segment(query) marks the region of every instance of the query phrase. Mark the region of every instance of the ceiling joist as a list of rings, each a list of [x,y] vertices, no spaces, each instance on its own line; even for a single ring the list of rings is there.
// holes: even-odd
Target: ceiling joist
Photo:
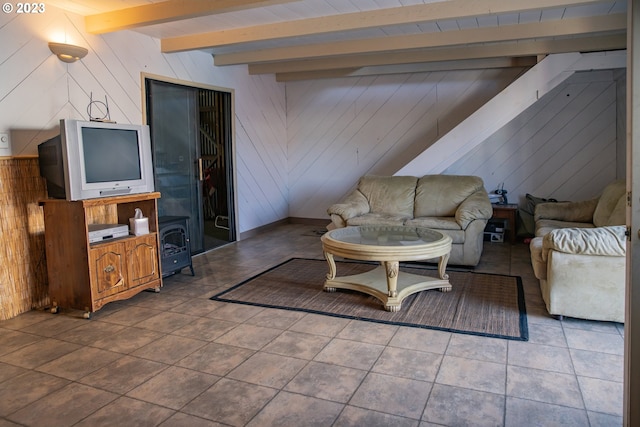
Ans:
[[[626,14],[621,14],[568,19],[494,27],[399,36],[374,38],[375,39],[341,41],[299,46],[294,46],[215,55],[214,62],[217,66],[267,62],[299,60],[323,57],[397,51],[414,49],[448,47],[472,43],[491,43],[512,40],[522,40],[540,38],[574,36],[584,34],[587,29],[591,32],[617,32],[626,30]]]
[[[197,17],[236,11],[291,2],[299,0],[200,0],[196,1],[182,0],[168,0],[166,1],[133,7],[92,15],[85,16],[85,29],[88,33],[99,34],[141,27]]]
[[[234,29],[210,32],[171,38],[162,38],[161,43],[161,51],[166,53],[197,49],[205,49],[236,45],[242,43],[261,42],[286,38],[293,38],[398,25],[418,24],[453,19],[461,19],[491,15],[517,13],[546,8],[559,8],[599,3],[603,0],[540,0],[536,1],[526,0],[451,0],[432,3],[341,14]]]
[[[276,73],[276,81],[280,82],[328,78],[380,75],[445,71],[483,69],[516,68],[524,68],[534,66],[537,62],[537,56],[526,56],[528,57],[473,59],[469,60],[449,61],[409,64],[388,65],[321,71],[316,71],[284,73]]]
[[[302,72],[355,68],[384,65],[422,63],[442,61],[453,61],[471,59],[544,55],[552,53],[585,52],[626,49],[626,33],[607,36],[589,36],[557,40],[551,39],[529,41],[494,43],[490,44],[418,50],[357,55],[294,61],[287,61],[257,64],[248,64],[249,74],[270,74]]]

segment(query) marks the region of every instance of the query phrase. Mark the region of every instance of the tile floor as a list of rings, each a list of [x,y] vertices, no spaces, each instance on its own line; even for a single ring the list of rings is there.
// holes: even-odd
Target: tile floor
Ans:
[[[166,278],[161,293],[144,292],[129,300],[109,304],[86,321],[79,312],[29,312],[7,321],[0,321],[0,427],[20,425],[31,426],[295,426],[622,426],[623,328],[620,324],[554,319],[547,316],[529,262],[527,245],[487,243],[478,271],[520,275],[525,286],[530,338],[527,343],[395,326],[209,301],[210,295],[291,257],[321,257],[319,238],[312,232],[319,227],[292,224],[194,258],[195,278],[186,273]]]

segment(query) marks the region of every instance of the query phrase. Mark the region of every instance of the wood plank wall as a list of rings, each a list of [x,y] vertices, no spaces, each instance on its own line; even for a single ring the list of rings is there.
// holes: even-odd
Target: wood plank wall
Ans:
[[[366,174],[390,175],[426,148],[516,78],[520,70],[487,70],[432,73],[328,80],[287,84],[287,109],[289,156],[290,216],[304,218],[327,218],[326,209],[353,189],[359,177]],[[624,71],[603,71],[576,74],[448,169],[445,174],[481,175],[489,192],[503,183],[510,201],[521,202],[526,193],[566,200],[580,200],[598,195],[606,185],[618,176],[624,177],[624,108],[624,88]]]
[[[618,99],[617,81],[613,71],[575,73],[568,81],[551,92],[445,171],[448,174],[470,174],[482,177],[489,192],[503,185],[508,191],[507,196],[510,202],[523,204],[526,193],[547,198],[551,197],[560,200],[583,200],[598,196],[606,185],[615,179],[624,168],[625,161],[618,149],[619,145],[624,146],[624,131],[619,142]]]
[[[0,319],[6,319],[37,306],[47,305],[46,284],[41,229],[32,228],[42,223],[41,213],[33,210],[33,201],[45,196],[44,188],[27,185],[21,181],[6,183],[6,179],[16,180],[28,169],[30,180],[36,180],[30,172],[37,169],[37,145],[58,133],[59,120],[63,118],[88,119],[87,108],[90,98],[101,101],[107,98],[112,119],[120,123],[141,123],[143,119],[142,106],[142,73],[230,90],[234,92],[235,108],[234,127],[235,131],[236,189],[239,232],[243,232],[288,218],[287,188],[285,87],[273,75],[249,76],[246,67],[214,67],[211,55],[202,52],[161,55],[159,40],[130,31],[126,31],[98,36],[84,33],[83,18],[46,4],[47,13],[39,15],[15,14],[0,14],[0,106],[0,131],[11,135],[11,150],[0,150],[0,156],[15,156],[0,161],[2,177],[0,192],[1,201],[11,200],[10,208],[0,207],[3,239],[11,241],[0,252]],[[52,54],[46,44],[50,41],[66,41],[87,47],[90,51],[85,58],[73,64],[63,63]],[[12,188],[28,187],[35,192],[14,194]],[[22,257],[22,248],[29,248],[29,256]]]

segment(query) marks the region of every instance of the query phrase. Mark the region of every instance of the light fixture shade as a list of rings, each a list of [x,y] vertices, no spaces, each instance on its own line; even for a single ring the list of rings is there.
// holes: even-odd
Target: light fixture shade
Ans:
[[[62,61],[67,63],[71,63],[76,61],[86,56],[88,52],[88,49],[78,46],[61,43],[48,42],[50,43],[48,45],[52,53],[53,53]]]

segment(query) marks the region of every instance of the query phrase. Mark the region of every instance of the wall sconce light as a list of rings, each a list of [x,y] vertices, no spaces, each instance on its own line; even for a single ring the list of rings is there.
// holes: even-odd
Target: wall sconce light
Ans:
[[[78,46],[60,43],[49,42],[48,45],[52,53],[53,53],[62,61],[68,63],[72,63],[86,56],[88,52],[88,49]]]

